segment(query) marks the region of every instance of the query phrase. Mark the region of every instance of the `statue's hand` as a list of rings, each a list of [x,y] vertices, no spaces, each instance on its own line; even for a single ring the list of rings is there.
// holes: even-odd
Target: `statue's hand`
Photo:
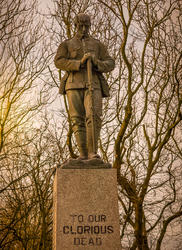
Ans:
[[[84,65],[89,58],[92,58],[92,54],[90,53],[85,53],[81,60],[81,65]]]
[[[81,60],[81,65],[84,65],[88,59],[92,59],[91,60],[94,66],[97,66],[97,59],[95,55],[96,54],[93,54],[89,52],[87,53],[85,53]]]

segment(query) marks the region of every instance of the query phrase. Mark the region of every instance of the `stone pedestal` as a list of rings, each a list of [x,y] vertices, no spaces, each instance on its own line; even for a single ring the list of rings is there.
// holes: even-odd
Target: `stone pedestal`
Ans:
[[[90,249],[95,250],[121,250],[120,237],[118,203],[117,190],[116,169],[64,169],[58,168],[56,172],[54,183],[54,215],[53,250],[88,250]]]

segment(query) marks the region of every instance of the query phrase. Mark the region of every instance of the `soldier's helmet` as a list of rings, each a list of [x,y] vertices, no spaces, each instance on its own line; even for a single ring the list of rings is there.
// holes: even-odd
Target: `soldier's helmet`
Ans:
[[[75,26],[79,25],[80,24],[89,25],[90,27],[91,23],[90,16],[86,14],[82,13],[78,13],[80,14],[76,15],[74,22]]]

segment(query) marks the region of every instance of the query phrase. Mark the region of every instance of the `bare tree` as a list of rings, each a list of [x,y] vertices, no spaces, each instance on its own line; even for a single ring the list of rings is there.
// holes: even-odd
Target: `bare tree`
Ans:
[[[27,3],[24,0],[8,1],[1,0],[1,11],[0,15],[1,19],[0,34],[0,41],[1,45],[0,54],[1,63],[0,70],[0,84],[1,86],[0,99],[0,153],[7,144],[7,139],[12,135],[14,130],[18,128],[20,129],[33,114],[34,111],[36,113],[42,101],[38,96],[38,92],[41,92],[35,89],[38,76],[42,73],[46,65],[46,48],[41,44],[42,34],[40,28],[42,24],[40,21],[35,22],[36,15],[36,1],[34,1]],[[34,97],[37,95],[38,102]]]
[[[122,26],[123,34],[120,43],[120,56],[122,59],[120,81],[119,83],[122,94],[118,95],[117,106],[118,122],[116,126],[118,129],[114,146],[115,154],[113,165],[118,171],[118,181],[120,185],[120,200],[122,211],[126,213],[122,221],[123,227],[121,236],[123,243],[126,238],[130,243],[131,249],[160,249],[163,238],[170,223],[182,215],[179,191],[181,179],[181,174],[179,177],[178,164],[179,158],[174,157],[170,152],[166,150],[167,146],[171,144],[172,137],[178,138],[178,126],[181,121],[181,99],[179,89],[180,67],[181,59],[180,36],[177,35],[180,30],[179,18],[181,14],[180,9],[181,5],[180,1],[136,1],[129,1],[125,2],[115,1],[98,1],[104,5],[117,17],[118,23]],[[133,241],[131,235],[132,231],[135,238]],[[122,108],[119,103],[123,104]],[[157,233],[153,233],[157,229]]]
[[[41,28],[43,24],[39,14],[37,12],[37,1],[31,1],[27,2],[23,0],[7,1],[1,0],[0,23],[0,44],[1,42],[0,57],[1,61],[0,68],[0,162],[0,195],[1,204],[0,209],[1,226],[0,224],[0,248],[7,249],[11,248],[20,249],[34,249],[40,246],[45,245],[45,241],[51,241],[51,237],[45,236],[44,224],[43,219],[49,217],[46,221],[48,228],[51,224],[51,217],[49,211],[51,208],[52,200],[48,191],[51,182],[50,180],[52,175],[46,177],[46,184],[44,197],[40,191],[42,199],[48,196],[46,205],[47,207],[46,214],[41,212],[41,219],[37,215],[40,200],[38,194],[35,198],[35,191],[32,187],[32,183],[36,186],[34,181],[31,182],[29,176],[32,172],[30,166],[26,167],[30,159],[33,150],[33,146],[29,146],[33,139],[35,144],[35,141],[37,132],[31,128],[37,126],[33,118],[47,102],[47,95],[45,86],[41,76],[47,65],[49,56],[43,36],[44,30]],[[37,181],[42,178],[37,174]],[[38,116],[36,123],[39,124]],[[29,137],[25,136],[28,132]]]

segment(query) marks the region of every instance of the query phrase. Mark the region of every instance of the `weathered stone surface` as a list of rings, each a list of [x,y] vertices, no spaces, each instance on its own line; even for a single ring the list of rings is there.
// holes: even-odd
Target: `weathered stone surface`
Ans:
[[[56,172],[54,184],[54,244],[53,249],[60,250],[120,250],[121,248],[119,232],[119,219],[118,206],[116,173],[116,169],[64,169],[58,168]]]

